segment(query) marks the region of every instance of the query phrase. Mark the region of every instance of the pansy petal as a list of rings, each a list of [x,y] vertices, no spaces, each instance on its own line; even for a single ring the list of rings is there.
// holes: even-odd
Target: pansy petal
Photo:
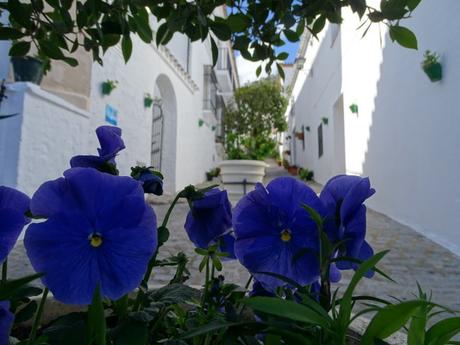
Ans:
[[[124,142],[121,137],[122,131],[120,128],[112,126],[101,126],[96,129],[96,134],[100,143],[101,147],[98,151],[101,157],[107,156],[111,156],[115,157],[117,153],[125,148]]]
[[[358,257],[359,260],[364,261],[368,260],[370,258],[374,255],[374,252],[371,246],[365,241],[364,241],[361,247]],[[365,277],[369,278],[373,277],[375,272],[373,270],[369,270],[365,275]],[[356,270],[359,266],[360,265],[354,264],[354,269]]]
[[[352,186],[348,192],[343,200],[340,211],[342,222],[345,223],[350,219],[363,202],[374,194],[375,190],[370,187],[370,182],[368,178],[361,178],[357,183]]]
[[[30,199],[27,195],[15,189],[3,186],[0,186],[0,209],[12,209],[17,211],[23,214],[29,209]],[[25,221],[29,221],[26,218]]]
[[[218,239],[219,247],[219,251],[223,253],[229,254],[225,257],[222,259],[236,259],[235,251],[234,247],[235,243],[235,238],[233,234],[234,233],[228,233],[223,235]]]
[[[26,224],[24,220],[24,216],[22,213],[15,210],[7,209],[0,209],[0,221],[1,219],[0,228],[0,263],[4,261],[7,257],[14,246],[22,230]]]
[[[146,271],[148,263],[157,246],[157,237],[155,216],[152,209],[147,206],[143,217],[145,218],[141,224],[144,225],[136,228],[120,228],[107,232],[103,239],[102,245],[98,249],[102,250],[99,259],[100,267],[105,267],[101,271],[101,283],[103,295],[113,300],[115,300],[132,291],[138,287]]]
[[[79,155],[71,158],[70,162],[70,166],[73,168],[81,167],[82,168],[93,168],[97,169],[104,165],[106,161],[105,159],[98,156],[90,155]]]
[[[204,197],[193,201],[192,208],[187,216],[185,225],[184,226],[190,240],[199,248],[206,248],[220,236],[227,232],[232,223],[231,217],[231,206],[226,191],[221,191],[217,189],[206,192]]]
[[[83,216],[78,214],[66,214],[60,213],[50,218],[45,222],[31,224],[26,232],[24,243],[29,259],[36,272],[40,272],[45,274],[42,279],[43,283],[50,289],[56,299],[67,304],[90,304],[96,287],[100,280],[99,264],[97,258],[96,248],[91,246],[88,237],[91,232],[91,226]]]
[[[278,235],[279,233],[277,226],[279,222],[277,216],[277,210],[270,205],[267,192],[264,187],[260,185],[253,191],[249,193],[240,200],[233,211],[233,226],[236,238],[243,238],[252,237],[260,235],[265,235],[269,232],[273,235]]]
[[[9,339],[9,337],[13,323],[14,318],[14,314],[9,310],[10,305],[9,301],[0,301],[0,345],[6,345],[10,344]]]

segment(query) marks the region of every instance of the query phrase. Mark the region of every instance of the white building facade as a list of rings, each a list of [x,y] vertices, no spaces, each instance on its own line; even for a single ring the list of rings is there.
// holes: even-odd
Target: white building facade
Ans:
[[[110,50],[103,56],[104,66],[93,63],[87,52],[81,52],[77,55],[80,65],[73,69],[59,62],[53,64],[53,69],[45,78],[40,86],[28,83],[7,83],[6,99],[0,105],[0,156],[0,184],[15,187],[31,195],[44,180],[58,178],[69,165],[70,157],[79,154],[95,154],[99,145],[94,131],[99,125],[110,124],[121,127],[126,148],[117,158],[117,164],[121,174],[129,174],[132,166],[138,165],[153,166],[164,173],[166,192],[173,193],[187,185],[203,182],[206,172],[216,166],[221,158],[221,122],[226,103],[230,101],[234,90],[239,85],[234,57],[229,42],[219,42],[219,57],[217,65],[213,67],[209,41],[192,43],[185,37],[177,34],[166,47],[157,47],[154,43],[146,44],[137,37],[133,38],[133,52],[130,61],[125,65],[119,45]],[[1,48],[1,70],[4,74],[8,72],[9,59],[7,55],[8,45],[4,44]],[[116,81],[118,86],[108,95],[102,95],[101,84],[109,80]],[[148,93],[154,100],[152,107],[144,107],[144,98]],[[225,16],[225,9],[221,7],[219,15]],[[152,18],[153,27],[158,27]]]
[[[324,184],[332,175],[343,173],[368,176],[377,192],[368,202],[369,207],[409,226],[460,255],[460,184],[457,179],[460,170],[459,137],[460,119],[457,105],[460,92],[460,47],[459,42],[460,23],[456,18],[460,5],[457,0],[423,0],[410,19],[400,22],[417,34],[419,51],[404,49],[390,40],[387,27],[381,24],[374,24],[363,39],[357,16],[344,9],[344,20],[342,25],[330,25],[317,40],[307,37],[303,43],[297,72],[289,86],[291,102],[287,115],[290,129],[283,149],[290,154],[285,156],[292,164],[313,170],[317,181]],[[443,67],[443,80],[435,83],[430,81],[420,66],[426,49],[438,53]]]

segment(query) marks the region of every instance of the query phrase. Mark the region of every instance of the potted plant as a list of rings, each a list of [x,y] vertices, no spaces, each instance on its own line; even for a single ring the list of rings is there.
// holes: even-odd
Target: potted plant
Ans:
[[[436,82],[442,80],[442,66],[438,59],[440,59],[439,55],[428,50],[427,50],[424,55],[424,59],[421,65],[423,70],[432,82]]]
[[[144,107],[146,108],[150,108],[152,105],[154,101],[153,97],[148,93],[147,92],[144,96]]]
[[[275,156],[278,146],[277,134],[288,129],[284,117],[287,101],[283,95],[280,85],[273,80],[265,79],[240,88],[235,93],[234,103],[230,106],[225,115],[224,120],[225,146],[228,159],[220,164],[222,180],[229,194],[239,196],[250,190],[257,182],[262,182],[267,165],[263,159]]]
[[[101,90],[103,95],[110,95],[113,90],[117,87],[118,83],[118,81],[114,80],[108,80],[101,83]]]
[[[11,61],[13,68],[14,80],[17,82],[31,82],[40,85],[43,77],[50,68],[50,60],[46,58],[35,56],[23,56],[21,57],[12,57]]]
[[[314,176],[314,172],[306,168],[300,168],[298,174],[300,179],[304,181],[312,181]]]
[[[295,132],[295,137],[299,140],[304,140],[304,132]]]
[[[207,181],[211,181],[215,178],[219,176],[220,172],[220,168],[216,167],[216,168],[209,170],[206,174]]]

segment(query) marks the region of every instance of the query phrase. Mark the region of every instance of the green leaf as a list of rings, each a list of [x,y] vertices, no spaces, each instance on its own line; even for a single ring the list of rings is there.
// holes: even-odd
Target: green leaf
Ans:
[[[205,334],[226,329],[230,327],[239,326],[247,326],[253,324],[256,326],[261,324],[257,322],[231,322],[233,323],[222,321],[211,321],[203,326],[193,329],[182,334],[180,338],[186,339],[196,337]]]
[[[218,48],[216,43],[212,37],[210,37],[211,42],[211,46],[212,58],[213,66],[215,66],[217,62],[219,53]]]
[[[278,59],[276,60],[282,60],[282,61],[286,60],[289,56],[290,55],[286,52],[282,52],[278,54],[276,58]]]
[[[285,78],[285,74],[282,66],[280,65],[282,64],[276,63],[276,68],[277,66],[278,73],[280,77],[280,78],[284,80]]]
[[[21,38],[26,35],[20,32],[22,31],[9,27],[0,27],[0,40],[13,40]]]
[[[330,325],[330,320],[321,315],[315,310],[303,305],[301,305],[293,301],[269,297],[255,297],[248,299],[242,300],[241,303],[248,306],[257,311],[276,316],[312,325],[322,326],[326,330]]]
[[[77,66],[78,64],[78,60],[74,58],[69,57],[65,57],[61,59],[69,65],[73,67]]]
[[[378,311],[369,324],[363,336],[360,345],[373,345],[376,339],[385,339],[400,330],[416,312],[419,307],[426,306],[430,302],[418,300],[413,301],[409,301],[394,305],[389,305],[384,307]]]
[[[43,334],[48,340],[47,344],[52,345],[88,345],[85,329],[85,313],[75,313],[70,313],[58,318],[50,325],[44,329]]]
[[[99,286],[97,286],[95,290],[92,303],[88,309],[88,316],[87,323],[88,337],[91,341],[90,344],[101,345],[106,345],[106,326],[105,317],[102,299]]]
[[[156,303],[160,303],[162,307],[171,305],[184,303],[198,297],[199,295],[199,291],[190,287],[186,285],[180,284],[172,284],[163,287],[150,293],[149,294],[150,299]]]
[[[163,45],[163,42],[167,36],[169,30],[168,27],[167,23],[162,23],[158,28],[156,34],[156,45],[158,46]]]
[[[259,77],[262,71],[262,67],[263,66],[259,65],[256,70],[256,76]]]
[[[311,29],[312,34],[315,36],[320,32],[322,31],[325,25],[326,21],[326,17],[324,15],[320,15],[315,21]]]
[[[407,28],[402,26],[395,25],[390,27],[390,38],[398,43],[402,46],[408,48],[417,50],[418,48],[417,38],[413,32]]]
[[[29,52],[31,45],[31,43],[30,42],[22,41],[21,42],[17,42],[13,44],[9,51],[9,55],[12,56],[24,56]]]
[[[125,63],[127,63],[131,56],[132,52],[133,44],[132,46],[132,41],[129,34],[123,35],[123,36],[121,44],[123,56]]]
[[[167,227],[161,226],[159,226],[157,232],[158,230],[158,247],[161,247],[164,243],[168,241],[170,234],[170,233]]]
[[[15,320],[14,318],[15,323],[21,323],[30,320],[34,316],[36,311],[38,307],[38,305],[36,301],[31,301],[23,307],[18,311],[15,314]]]
[[[52,59],[61,59],[65,56],[64,55],[55,42],[45,41],[40,41],[39,43],[40,51],[44,53],[45,55],[46,56]]]
[[[148,329],[148,324],[129,318],[120,323],[113,331],[112,337],[113,337],[115,341],[115,345],[146,345],[148,341],[149,334]]]
[[[39,274],[30,275],[19,279],[14,280],[10,280],[0,285],[0,300],[6,300],[11,298],[20,288],[37,279],[41,277],[44,274],[39,273]]]
[[[287,39],[291,42],[298,42],[300,38],[297,32],[296,31],[288,30],[284,30],[283,32]]]
[[[366,10],[366,0],[350,0],[350,6],[353,12],[357,12],[361,18],[363,16]]]
[[[231,31],[229,27],[225,22],[217,21],[211,21],[210,24],[210,28],[217,38],[222,41],[226,41],[230,39],[231,35]]]
[[[407,7],[408,7],[410,11],[414,11],[418,6],[420,4],[421,0],[406,0]]]
[[[344,294],[340,303],[340,308],[338,318],[338,320],[341,326],[342,330],[347,329],[350,321],[351,313],[353,305],[353,293],[360,280],[364,277],[367,272],[376,266],[376,265],[389,251],[383,251],[376,254],[361,264],[354,274]]]
[[[454,336],[460,334],[460,317],[454,317],[452,318],[445,319],[435,324],[427,331],[425,341],[425,345],[444,345],[448,343]]]
[[[420,307],[415,311],[413,316],[409,327],[407,341],[407,345],[417,345],[425,343],[425,331],[426,325],[428,318],[428,313],[429,311],[428,306],[425,305]]]
[[[231,32],[244,32],[248,27],[250,23],[250,19],[245,14],[241,13],[235,13],[237,14],[232,14],[227,18],[227,22],[230,28]]]
[[[136,30],[139,36],[145,43],[149,43],[151,42],[153,38],[153,34],[150,25],[149,19],[149,15],[147,11],[144,7],[138,7],[138,10],[137,15],[133,16],[133,18],[136,24]]]

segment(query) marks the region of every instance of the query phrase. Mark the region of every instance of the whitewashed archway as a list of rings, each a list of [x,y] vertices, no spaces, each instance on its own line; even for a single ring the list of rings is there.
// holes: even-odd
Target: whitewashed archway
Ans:
[[[174,193],[176,190],[176,166],[177,120],[177,105],[175,92],[172,83],[166,75],[162,74],[157,77],[155,86],[154,95],[155,100],[153,108],[152,135],[152,164],[160,165],[155,168],[160,168],[165,178],[164,183],[164,190],[168,193]],[[154,152],[158,146],[161,152]],[[158,163],[158,157],[160,157],[160,163]]]

